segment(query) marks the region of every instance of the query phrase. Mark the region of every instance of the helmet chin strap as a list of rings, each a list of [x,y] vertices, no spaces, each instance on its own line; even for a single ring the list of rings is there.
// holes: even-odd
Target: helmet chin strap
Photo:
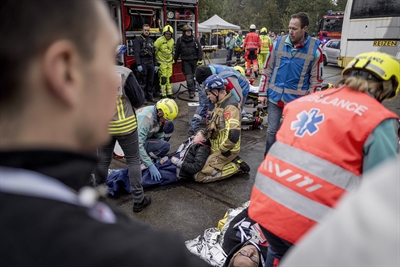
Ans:
[[[217,101],[216,102],[220,101],[219,100],[219,94],[216,94],[212,91],[209,92],[216,97]]]

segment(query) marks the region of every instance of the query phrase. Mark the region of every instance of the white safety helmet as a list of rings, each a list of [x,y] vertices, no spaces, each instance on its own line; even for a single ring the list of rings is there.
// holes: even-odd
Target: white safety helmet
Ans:
[[[256,28],[255,24],[251,24],[250,27],[251,30],[255,30]]]

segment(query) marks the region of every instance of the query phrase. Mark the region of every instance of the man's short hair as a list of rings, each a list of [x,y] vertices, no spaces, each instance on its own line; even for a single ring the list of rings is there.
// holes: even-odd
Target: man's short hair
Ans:
[[[309,26],[309,18],[307,13],[303,12],[298,12],[300,13],[296,13],[292,15],[291,14],[291,19],[298,19],[300,20],[301,28],[304,28],[305,26]]]
[[[150,27],[150,25],[148,24],[143,24],[142,27],[143,30],[145,27]]]
[[[54,42],[58,40],[64,39],[72,41],[76,46],[79,53],[86,60],[90,60],[94,55],[94,45],[93,43],[97,36],[98,30],[98,15],[94,10],[96,1],[66,0],[56,1],[50,0],[3,0],[1,4],[0,15],[1,19],[0,28],[0,36],[4,37],[0,43],[0,113],[10,107],[22,102],[23,98],[22,88],[24,81],[24,76],[31,61],[39,56]]]

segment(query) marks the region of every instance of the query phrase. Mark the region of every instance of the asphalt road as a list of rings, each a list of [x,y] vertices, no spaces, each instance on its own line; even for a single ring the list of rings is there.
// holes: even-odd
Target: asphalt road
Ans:
[[[133,213],[131,197],[127,195],[123,195],[116,199],[111,199],[129,215],[134,216],[150,224],[155,228],[173,231],[179,234],[186,240],[191,239],[203,234],[204,230],[211,227],[216,227],[218,222],[224,215],[227,209],[237,207],[249,200],[257,169],[263,158],[265,147],[266,134],[265,130],[254,130],[242,131],[242,145],[240,154],[241,158],[249,164],[251,171],[247,174],[239,174],[222,181],[206,184],[202,184],[191,182],[181,183],[171,186],[164,186],[146,190],[144,193],[152,197],[152,204],[140,213]],[[188,127],[188,100],[176,99],[179,106],[179,114],[175,121],[175,131],[170,141],[172,150],[176,150],[180,143],[187,139]],[[325,67],[324,82],[335,83],[340,77],[341,68],[329,65]],[[384,104],[390,109],[400,115],[400,97]],[[115,169],[123,168],[126,166],[123,159],[114,159],[110,168]],[[250,112],[255,109],[251,106],[246,106],[245,110]],[[182,93],[179,98],[186,98],[188,93]]]

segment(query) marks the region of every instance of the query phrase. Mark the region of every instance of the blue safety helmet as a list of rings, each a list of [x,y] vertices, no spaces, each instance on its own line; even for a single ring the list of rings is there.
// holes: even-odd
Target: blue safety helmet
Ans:
[[[210,76],[204,81],[204,91],[207,92],[212,91],[210,90],[216,89],[220,90],[220,89],[224,88],[224,82],[222,78],[216,74],[214,74]]]

